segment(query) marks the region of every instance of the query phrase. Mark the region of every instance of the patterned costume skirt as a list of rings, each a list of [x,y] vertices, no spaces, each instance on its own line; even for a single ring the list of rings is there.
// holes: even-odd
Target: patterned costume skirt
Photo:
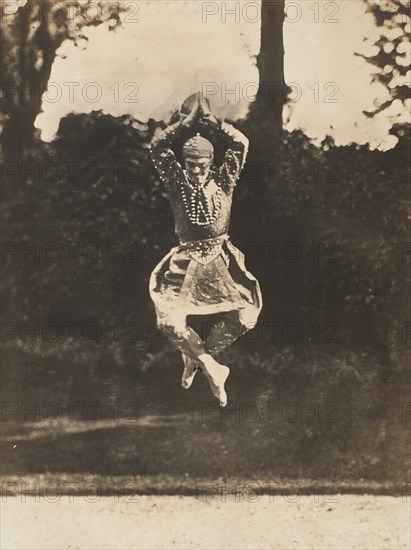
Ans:
[[[215,238],[184,243],[172,249],[157,266],[152,273],[150,280],[150,294],[155,306],[159,326],[166,323],[171,311],[178,312],[180,316],[185,318],[189,315],[205,315],[236,310],[241,310],[249,324],[255,324],[262,307],[262,300],[260,288],[258,282],[245,267],[244,254],[231,243],[227,235]]]

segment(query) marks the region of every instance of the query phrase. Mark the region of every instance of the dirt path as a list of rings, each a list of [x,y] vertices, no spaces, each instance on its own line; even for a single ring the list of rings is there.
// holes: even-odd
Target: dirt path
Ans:
[[[218,496],[208,497],[202,501],[194,497],[162,496],[102,497],[96,502],[89,502],[83,497],[52,497],[36,502],[34,497],[4,497],[1,506],[1,545],[2,550],[118,549],[256,549],[304,549],[327,550],[410,549],[410,503],[399,497],[378,496],[338,495],[331,497],[314,496],[288,497],[288,502],[284,497],[263,495],[255,502],[237,501],[232,494],[225,502]]]

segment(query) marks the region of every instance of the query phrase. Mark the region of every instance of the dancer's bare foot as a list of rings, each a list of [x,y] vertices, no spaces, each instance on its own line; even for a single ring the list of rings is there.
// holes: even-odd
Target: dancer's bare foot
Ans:
[[[203,366],[203,370],[209,382],[212,392],[219,401],[221,407],[225,407],[227,404],[227,396],[224,385],[227,378],[230,372],[229,368],[219,363],[209,354],[203,354],[198,357]]]
[[[192,360],[187,354],[182,353],[182,356],[185,368],[183,374],[181,384],[184,389],[189,389],[192,384],[197,371],[201,369],[200,362]]]

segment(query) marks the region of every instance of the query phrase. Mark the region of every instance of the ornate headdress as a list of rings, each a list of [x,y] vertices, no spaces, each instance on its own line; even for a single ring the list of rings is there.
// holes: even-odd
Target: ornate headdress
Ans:
[[[214,148],[211,142],[204,138],[197,132],[197,135],[191,138],[183,144],[183,156],[188,157],[203,158],[203,157],[212,159],[214,155]]]

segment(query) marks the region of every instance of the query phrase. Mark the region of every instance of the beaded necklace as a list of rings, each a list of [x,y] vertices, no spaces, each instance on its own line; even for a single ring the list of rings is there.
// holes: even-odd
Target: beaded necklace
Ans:
[[[191,223],[195,225],[204,226],[209,225],[215,222],[221,209],[221,188],[217,185],[217,190],[211,195],[206,196],[205,190],[209,183],[214,181],[209,179],[202,183],[196,184],[191,183],[187,174],[184,170],[185,182],[180,180],[182,198],[185,209]],[[186,184],[190,190],[190,196],[188,196],[185,187]]]

